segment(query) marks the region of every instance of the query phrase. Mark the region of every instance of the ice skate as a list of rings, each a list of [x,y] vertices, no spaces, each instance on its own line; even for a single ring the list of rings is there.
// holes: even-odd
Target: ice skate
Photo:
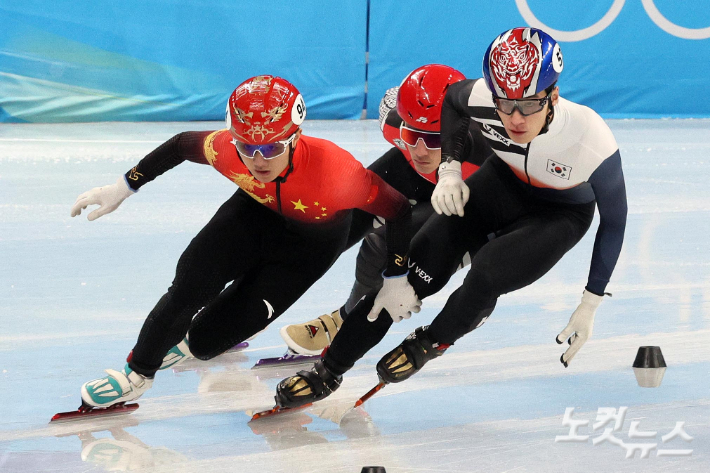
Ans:
[[[87,382],[81,388],[82,403],[89,409],[100,408],[108,408],[116,404],[134,401],[141,397],[152,385],[153,379],[132,371],[127,363],[121,372],[109,369],[106,370],[108,376]]]
[[[184,363],[196,359],[189,349],[189,342],[187,337],[177,345],[170,349],[168,353],[165,356],[159,370],[164,370],[170,368],[177,372],[189,369],[194,366],[190,363]],[[249,347],[249,342],[241,342],[224,352],[225,353],[234,353]]]
[[[276,368],[285,366],[302,365],[307,365],[315,362],[320,359],[320,352],[316,355],[302,355],[295,353],[289,348],[286,353],[279,357],[271,357],[259,359],[251,369]]]
[[[295,375],[281,381],[277,387],[277,392],[275,398],[276,406],[272,409],[255,413],[252,417],[252,421],[265,417],[271,416],[285,412],[308,407],[314,402],[325,398],[337,389],[342,381],[342,376],[337,376],[328,370],[321,359],[317,361],[309,371],[300,371]]]
[[[431,340],[427,333],[428,326],[417,328],[414,333],[410,334],[401,344],[387,354],[378,362],[376,367],[379,377],[386,383],[397,383],[406,380],[420,370],[428,361],[442,355],[450,345],[436,343]]]
[[[276,404],[281,407],[293,408],[323,399],[339,388],[342,381],[342,376],[336,376],[326,367],[322,359],[315,363],[311,370],[307,371],[300,371],[294,376],[282,380],[277,387]]]
[[[281,328],[280,333],[290,350],[301,355],[319,355],[325,348],[331,344],[343,322],[339,309],[329,314],[325,314],[304,324],[300,324],[288,325]]]
[[[185,361],[194,357],[189,349],[189,343],[187,337],[167,352],[159,369],[162,370],[177,366]]]

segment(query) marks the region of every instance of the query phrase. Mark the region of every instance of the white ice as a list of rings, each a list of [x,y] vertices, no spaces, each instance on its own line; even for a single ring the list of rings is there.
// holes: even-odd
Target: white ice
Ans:
[[[105,368],[120,369],[147,314],[169,285],[179,254],[225,199],[235,191],[232,183],[207,166],[185,163],[150,183],[112,214],[93,222],[68,216],[76,196],[93,187],[112,183],[143,156],[178,131],[216,129],[221,123],[116,123],[56,125],[1,125],[0,135],[0,472],[144,471],[149,472],[358,472],[366,465],[383,465],[387,472],[710,472],[710,120],[609,120],[621,149],[628,194],[629,214],[624,249],[596,319],[594,335],[566,370],[558,360],[564,348],[554,341],[578,303],[585,284],[597,221],[585,237],[550,273],[530,287],[502,297],[489,321],[405,383],[388,386],[360,408],[343,415],[356,399],[376,383],[375,362],[416,327],[430,322],[463,275],[458,273],[446,289],[425,301],[423,312],[393,327],[388,336],[347,374],[343,386],[332,397],[304,411],[249,425],[249,412],[270,407],[276,382],[296,369],[261,371],[249,369],[261,357],[281,355],[286,349],[277,332],[281,325],[305,321],[341,306],[354,278],[355,248],[342,256],[330,272],[245,350],[159,374],[138,411],[128,416],[55,425],[47,423],[54,413],[78,408],[80,384],[101,375]],[[333,140],[368,165],[388,148],[374,121],[310,121],[303,126],[307,134]],[[668,366],[660,388],[640,388],[631,369],[639,345],[660,345]],[[629,408],[613,439],[600,442],[608,425],[594,429],[600,408]],[[571,432],[562,422],[567,408],[574,408],[572,419],[589,422],[576,431],[585,441],[555,442]],[[657,443],[646,458],[626,458],[627,449]],[[679,436],[662,441],[680,421],[691,442]],[[632,435],[632,421],[650,437]]]

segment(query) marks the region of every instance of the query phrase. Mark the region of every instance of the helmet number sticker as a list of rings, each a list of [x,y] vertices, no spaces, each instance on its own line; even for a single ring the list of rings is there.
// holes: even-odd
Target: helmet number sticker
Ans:
[[[305,119],[306,113],[306,108],[305,103],[301,94],[298,94],[295,100],[293,107],[291,111],[291,119],[293,123],[297,126],[301,125]]]
[[[232,126],[231,121],[231,116],[229,106],[229,102],[227,103],[225,119],[226,125],[226,129],[230,130]]]
[[[563,59],[561,51],[559,44],[555,44],[553,52],[552,62],[553,68],[555,72],[560,73],[563,69]]]

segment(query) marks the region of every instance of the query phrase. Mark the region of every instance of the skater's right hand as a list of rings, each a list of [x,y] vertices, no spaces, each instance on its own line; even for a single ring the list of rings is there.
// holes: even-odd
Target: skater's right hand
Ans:
[[[470,195],[470,190],[462,178],[461,163],[452,159],[450,162],[442,161],[438,170],[438,181],[431,197],[431,202],[434,209],[440,216],[443,213],[448,216],[457,215],[463,218],[464,212],[464,207],[468,200]]]
[[[412,312],[419,313],[422,304],[408,280],[406,274],[399,276],[389,277],[383,276],[384,279],[383,286],[377,295],[375,299],[373,307],[367,317],[370,322],[374,322],[379,316],[380,312],[384,309],[388,312],[394,322],[399,322],[404,319],[409,319]]]
[[[82,209],[86,209],[90,205],[99,205],[99,208],[91,212],[88,216],[88,220],[92,221],[115,210],[124,200],[136,192],[130,188],[124,176],[120,176],[115,184],[94,188],[80,195],[72,207],[70,216],[74,217],[81,214]]]

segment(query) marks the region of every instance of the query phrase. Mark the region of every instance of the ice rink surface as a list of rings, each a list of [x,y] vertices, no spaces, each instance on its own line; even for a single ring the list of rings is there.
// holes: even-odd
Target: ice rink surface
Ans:
[[[93,187],[112,183],[148,152],[179,131],[217,129],[221,123],[0,125],[0,472],[90,472],[113,471],[178,472],[359,472],[364,465],[383,465],[388,473],[423,472],[710,472],[710,120],[609,120],[621,150],[630,205],[624,247],[605,299],[597,312],[593,336],[566,370],[558,360],[564,348],[554,342],[579,302],[586,280],[598,219],[583,240],[546,276],[528,288],[503,296],[489,321],[405,383],[388,386],[359,409],[346,413],[354,401],[376,383],[375,362],[414,329],[431,321],[463,274],[459,273],[442,292],[426,300],[421,313],[393,327],[388,336],[347,374],[341,390],[307,410],[249,424],[250,412],[272,406],[275,384],[296,368],[266,371],[249,369],[259,358],[284,354],[278,328],[287,323],[304,322],[342,305],[353,281],[356,248],[344,254],[328,274],[243,352],[227,354],[208,362],[193,362],[157,376],[154,386],[140,401],[141,409],[128,416],[49,426],[53,413],[78,408],[80,384],[100,376],[105,368],[121,369],[147,314],[169,285],[180,253],[221,204],[236,190],[233,184],[209,167],[186,162],[144,187],[113,213],[93,222],[68,216],[77,195]],[[375,121],[310,121],[303,126],[306,134],[331,139],[368,165],[388,148]],[[660,388],[639,388],[631,367],[639,345],[660,345],[668,367]],[[566,409],[574,408],[571,420],[583,424],[574,430],[563,422]],[[626,414],[604,424],[604,407]]]

